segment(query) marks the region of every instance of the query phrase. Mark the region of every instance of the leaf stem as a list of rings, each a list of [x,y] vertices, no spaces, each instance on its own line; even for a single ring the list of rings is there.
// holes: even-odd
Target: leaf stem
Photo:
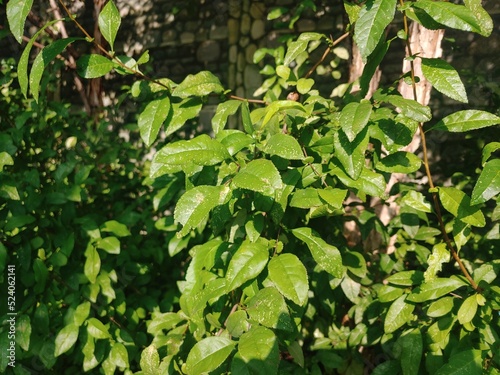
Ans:
[[[315,64],[307,73],[304,78],[308,78],[316,69],[325,59],[328,54],[329,54],[333,47],[340,43],[343,40],[349,36],[351,34],[348,32],[346,32],[334,41],[333,41],[331,37],[330,40],[332,40],[332,44],[326,49],[322,56]]]

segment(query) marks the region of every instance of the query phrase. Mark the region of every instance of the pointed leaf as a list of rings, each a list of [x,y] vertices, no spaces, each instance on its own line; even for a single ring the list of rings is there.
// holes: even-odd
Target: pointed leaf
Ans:
[[[140,365],[142,371],[142,375],[155,375],[159,374],[159,363],[160,361],[158,352],[155,346],[152,344],[143,350],[141,354]]]
[[[231,353],[236,343],[227,338],[223,337],[211,336],[212,337],[207,337],[195,344],[189,352],[186,362],[186,373],[189,375],[196,375],[213,371],[223,363]]]
[[[388,277],[386,281],[394,285],[409,286],[421,284],[424,279],[422,271],[411,270],[413,271],[404,271],[398,272]]]
[[[429,107],[423,105],[412,99],[404,98],[398,95],[389,95],[383,100],[388,102],[401,110],[401,114],[415,121],[421,122],[425,122],[429,121],[432,117],[431,111]],[[402,126],[399,123],[398,126]]]
[[[356,137],[365,127],[367,125],[372,112],[372,107],[370,103],[366,102],[358,103],[353,102],[348,104],[342,109],[340,117],[340,122],[341,126],[348,138],[350,142],[353,142]]]
[[[276,257],[272,258],[268,265],[269,279],[273,282],[280,293],[298,305],[304,305],[307,299],[309,289],[307,271],[303,264],[295,254],[281,254]]]
[[[6,5],[6,12],[7,18],[11,32],[19,44],[23,43],[22,42],[22,38],[24,34],[24,28],[26,19],[31,9],[34,0],[9,0]]]
[[[101,31],[102,35],[110,45],[112,51],[114,48],[114,44],[121,21],[120,13],[117,8],[113,0],[111,0],[105,5],[99,15],[98,20],[99,30]]]
[[[281,133],[278,133],[271,136],[271,137],[267,142],[263,151],[271,155],[276,155],[289,160],[300,160],[304,159],[304,155],[300,145],[296,139],[290,135]]]
[[[373,0],[372,2],[368,2],[363,5],[359,13],[359,17],[355,23],[354,34],[354,39],[360,51],[363,60],[366,61],[368,56],[374,51],[380,40],[386,28],[393,19],[395,13],[397,0]]]
[[[477,299],[475,294],[465,299],[462,303],[458,311],[457,316],[459,323],[463,325],[463,324],[470,323],[476,314],[478,307]]]
[[[190,96],[206,96],[212,93],[221,94],[224,90],[218,78],[210,72],[206,71],[202,71],[194,75],[188,75],[173,91],[172,95],[177,96],[182,98],[186,98]]]
[[[78,338],[79,332],[79,327],[74,324],[69,324],[59,331],[55,339],[55,345],[54,356],[57,357],[71,349],[75,343]]]
[[[439,368],[435,375],[479,375],[483,374],[482,355],[482,350],[477,350],[471,349],[469,350],[461,351],[457,353],[450,356],[448,363]]]
[[[403,375],[411,375],[419,373],[420,364],[422,360],[423,348],[423,344],[422,335],[420,330],[421,329],[417,328],[400,337],[398,341],[401,346],[401,354],[400,358]]]
[[[450,296],[448,296],[437,300],[431,303],[427,311],[427,315],[431,317],[439,317],[443,316],[447,314],[453,309],[454,305],[454,298]]]
[[[482,0],[464,0],[465,6],[470,9],[472,13],[475,17],[478,24],[480,28],[480,34],[486,37],[490,36],[493,30],[493,22],[488,12],[483,8],[482,4]]]
[[[346,134],[342,129],[335,133],[334,139],[335,155],[342,165],[345,171],[353,180],[357,180],[359,178],[365,164],[365,152],[367,148],[369,139],[367,127],[358,134],[353,142],[350,142]]]
[[[101,265],[101,261],[98,253],[95,247],[91,245],[89,245],[86,250],[85,253],[86,260],[84,266],[84,273],[86,277],[87,277],[91,284],[94,284],[98,275],[100,271]]]
[[[391,333],[395,331],[411,320],[413,317],[413,312],[415,305],[406,302],[407,294],[404,294],[394,301],[390,306],[384,321],[384,333]]]
[[[266,113],[264,117],[262,122],[262,126],[265,126],[271,119],[275,114],[281,111],[290,110],[298,110],[302,112],[306,112],[302,104],[295,101],[289,100],[279,100],[273,102],[265,109]]]
[[[425,282],[428,282],[435,279],[438,272],[442,270],[442,264],[449,262],[450,258],[450,254],[447,248],[446,244],[441,242],[442,243],[437,244],[433,246],[432,254],[427,258],[428,267],[424,274]]]
[[[467,284],[462,281],[454,278],[437,278],[427,283],[426,283],[412,291],[411,295],[408,295],[407,300],[411,302],[416,302],[418,303],[436,299],[449,293]]]
[[[340,253],[336,247],[325,242],[317,233],[306,227],[298,228],[292,230],[293,235],[305,243],[308,247],[314,259],[322,269],[337,278],[341,278],[343,275],[345,270],[342,263],[342,259]]]
[[[285,300],[276,288],[272,287],[267,287],[258,291],[256,295],[249,300],[247,307],[247,313],[251,319],[266,327],[285,331],[292,332],[293,328],[292,323]]]
[[[91,336],[97,339],[106,339],[111,337],[107,327],[99,320],[95,318],[90,318],[87,322],[87,330],[90,336]]]
[[[101,249],[105,251],[110,254],[119,254],[120,252],[120,243],[119,239],[113,236],[109,236],[111,237],[107,237],[99,239],[96,244],[97,248]]]
[[[494,159],[487,162],[486,163],[475,185],[472,193],[471,204],[475,205],[481,203],[485,202],[494,197],[500,193],[500,159]]]
[[[123,343],[115,342],[112,346],[109,356],[110,359],[113,364],[118,367],[125,368],[129,367],[129,362],[128,353],[126,348]]]
[[[486,226],[485,218],[480,208],[472,206],[468,195],[456,188],[452,187],[439,187],[439,198],[444,208],[458,219],[468,224],[479,227]]]
[[[500,124],[500,117],[488,112],[477,110],[462,110],[464,111],[459,111],[445,117],[434,126],[431,128],[434,130],[439,130],[451,132],[464,132]]]
[[[237,100],[228,100],[228,101],[220,103],[217,107],[214,117],[212,119],[212,126],[213,130],[216,135],[226,126],[227,120],[229,116],[235,114],[243,101]]]
[[[142,112],[138,115],[138,125],[142,139],[148,147],[155,141],[158,135],[160,128],[168,116],[171,108],[169,96],[164,96],[164,97],[152,100],[146,106]]]
[[[79,58],[77,62],[77,71],[80,76],[88,79],[93,78],[97,78],[103,76],[108,73],[112,70],[114,66],[114,62],[110,60],[106,57],[101,55],[95,54],[91,54],[89,55],[85,55]]]
[[[408,152],[401,151],[397,151],[381,159],[375,164],[375,168],[382,172],[395,173],[404,173],[406,174],[415,172],[421,167],[422,161],[419,157],[412,153]]]
[[[300,78],[297,82],[297,90],[299,93],[304,95],[305,94],[309,92],[314,84],[314,80],[310,78]]]
[[[275,334],[270,329],[260,326],[255,326],[248,332],[243,334],[240,338],[238,348],[238,353],[240,358],[233,359],[232,368],[234,374],[244,374],[245,372],[234,371],[235,359],[243,362],[243,368],[248,371],[248,374],[276,374],[278,370],[278,366],[280,361],[279,354],[278,340]]]
[[[226,147],[230,155],[234,155],[243,149],[253,144],[254,144],[255,140],[249,135],[241,131],[234,129],[229,129],[227,130],[223,130],[217,134],[217,139],[220,143]]]
[[[240,246],[231,259],[229,263],[226,275],[226,279],[229,291],[233,290],[245,283],[247,281],[253,279],[259,275],[264,268],[268,261],[269,255],[266,247],[259,242],[253,243],[245,241]]]
[[[168,120],[166,124],[167,126],[165,130],[165,137],[170,135],[174,133],[184,125],[190,120],[197,117],[202,107],[202,101],[198,98],[188,98],[179,103],[171,103],[172,112],[172,116],[168,118]]]
[[[282,189],[282,181],[279,172],[271,161],[264,159],[257,159],[250,162],[237,173],[232,182],[236,187],[255,191],[267,196],[274,197],[276,191]]]
[[[464,103],[468,102],[466,90],[456,70],[444,60],[437,58],[422,58],[422,72],[426,79],[432,84],[435,89],[451,98]]]

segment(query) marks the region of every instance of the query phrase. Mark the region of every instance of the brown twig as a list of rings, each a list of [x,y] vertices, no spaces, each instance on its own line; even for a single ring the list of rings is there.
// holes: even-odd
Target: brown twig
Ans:
[[[315,64],[307,73],[304,78],[308,78],[317,68],[325,59],[332,49],[335,46],[350,35],[347,31],[346,33],[345,33],[334,41],[332,41],[332,43],[325,51],[322,56]]]

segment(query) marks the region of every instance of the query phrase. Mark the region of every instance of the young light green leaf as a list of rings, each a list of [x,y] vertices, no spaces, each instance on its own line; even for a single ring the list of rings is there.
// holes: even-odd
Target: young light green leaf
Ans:
[[[105,5],[99,15],[98,20],[99,30],[101,31],[102,35],[110,45],[112,52],[114,49],[114,44],[121,21],[120,13],[115,4],[113,0],[111,0]]]
[[[483,367],[482,350],[469,349],[467,350],[461,351],[455,354],[451,355],[447,363],[440,368],[438,370],[434,375],[458,375],[462,374],[475,375],[479,375],[483,374]]]
[[[482,0],[464,0],[464,5],[469,8],[472,13],[475,17],[480,28],[480,34],[486,37],[490,36],[493,30],[493,22],[488,12],[483,8],[482,4]]]
[[[122,343],[116,342],[112,344],[112,345],[109,357],[112,363],[118,367],[122,368],[126,368],[129,367],[129,362],[128,353],[126,348]]]
[[[398,339],[398,343],[401,348],[400,361],[401,359],[401,366],[403,375],[411,375],[419,373],[420,364],[422,360],[423,348],[423,342],[421,333],[420,328],[417,328],[405,334]]]
[[[258,293],[248,302],[247,309],[247,313],[251,319],[266,327],[291,332],[294,330],[286,302],[283,297],[277,289],[273,287],[266,287],[258,291]]]
[[[229,263],[226,275],[226,279],[229,291],[233,290],[243,284],[247,281],[253,279],[259,275],[268,262],[269,256],[266,246],[258,242],[252,243],[248,241],[244,241],[240,246],[231,259]]]
[[[469,196],[459,189],[452,187],[439,187],[439,198],[444,208],[458,219],[468,224],[479,227],[484,227],[486,223],[485,218],[480,208],[472,206],[470,200]]]
[[[408,295],[407,300],[411,302],[416,302],[418,303],[436,299],[449,293],[465,285],[466,285],[463,281],[455,278],[437,278],[427,283],[426,283],[412,291],[411,295]]]
[[[99,320],[95,318],[91,318],[87,320],[87,330],[90,336],[91,336],[97,339],[103,339],[110,338],[111,336],[109,332],[107,327]]]
[[[314,80],[310,78],[300,78],[297,82],[297,91],[301,94],[307,94],[311,89],[314,84]]]
[[[155,154],[150,171],[151,177],[157,177],[163,174],[179,172],[186,169],[186,166],[194,165],[195,166],[209,166],[217,164],[223,161],[230,156],[227,150],[221,143],[205,134],[203,134],[195,138],[188,140],[183,140],[168,144]]]
[[[19,44],[23,43],[22,42],[22,38],[24,34],[24,28],[26,19],[30,11],[33,4],[33,0],[9,0],[6,5],[6,12],[7,18],[11,32]]]
[[[85,55],[79,58],[77,62],[77,71],[80,76],[88,79],[93,78],[97,78],[103,76],[108,73],[112,70],[114,66],[114,62],[110,60],[106,57],[101,55],[95,54],[91,54],[89,55]]]
[[[414,190],[411,190],[402,197],[401,202],[401,206],[407,206],[412,208],[418,211],[429,213],[432,211],[430,203],[426,201],[426,199],[423,194]]]
[[[459,111],[447,116],[433,126],[431,130],[439,130],[451,132],[464,132],[500,124],[500,117],[488,112],[477,110],[462,110],[464,111]]]
[[[239,171],[233,179],[232,183],[235,187],[255,191],[267,196],[274,197],[276,191],[282,189],[282,181],[279,172],[271,161],[264,159],[257,159],[250,162]]]
[[[142,375],[158,375],[159,371],[160,361],[158,352],[154,344],[151,344],[143,350],[141,354],[140,365],[142,371]]]
[[[4,151],[3,151],[1,152],[0,153],[0,172],[2,171],[4,166],[9,165],[14,165],[14,161],[11,155],[8,153]]]
[[[221,94],[224,90],[219,79],[209,71],[202,71],[194,75],[189,75],[176,87],[172,93],[172,95],[183,98],[186,98],[190,96],[206,96],[212,93]]]
[[[433,246],[432,254],[427,258],[428,267],[424,274],[425,282],[428,282],[435,279],[438,272],[441,271],[443,263],[449,262],[450,258],[450,254],[445,243],[442,242]]]
[[[408,152],[401,151],[397,151],[381,159],[375,164],[375,168],[382,172],[395,173],[406,173],[404,174],[412,173],[416,171],[421,167],[422,161],[419,157],[412,153]]]
[[[101,260],[96,248],[92,245],[89,245],[86,250],[85,253],[86,260],[84,266],[84,273],[86,277],[87,277],[91,284],[94,284],[99,273],[101,266]]]
[[[267,142],[263,151],[271,155],[276,155],[281,157],[285,159],[294,160],[300,160],[304,159],[304,155],[301,147],[297,140],[293,137],[287,134],[278,133],[271,136]]]
[[[171,110],[170,99],[167,95],[153,100],[148,103],[142,112],[138,115],[138,125],[142,139],[148,147],[155,141],[158,135],[160,128],[167,118]]]
[[[476,314],[478,306],[476,295],[474,294],[465,299],[462,303],[458,311],[457,316],[459,323],[463,325],[463,324],[470,323]]]
[[[271,329],[260,326],[255,326],[248,332],[243,334],[240,338],[238,348],[239,358],[235,356],[231,368],[233,374],[273,374],[277,373],[280,360],[279,355],[278,339]],[[242,371],[234,371],[235,368],[245,369]],[[236,362],[243,362],[239,364]]]
[[[229,116],[235,114],[243,101],[237,100],[229,100],[218,104],[216,112],[212,120],[212,126],[213,130],[216,135],[226,126],[227,120]]]
[[[394,301],[390,306],[384,321],[384,333],[391,333],[395,331],[411,320],[413,316],[413,311],[416,305],[405,302],[407,298],[408,294],[404,294]]]
[[[172,117],[168,116],[168,121],[166,122],[165,137],[170,135],[174,133],[184,125],[190,120],[197,117],[202,107],[202,101],[198,98],[188,98],[178,103],[171,103],[172,113]]]
[[[372,53],[378,44],[386,28],[393,19],[395,13],[397,0],[375,0],[371,2],[363,5],[359,13],[359,17],[355,23],[354,32],[354,39],[360,51],[363,60],[366,61],[368,56]]]
[[[213,371],[223,363],[231,353],[236,343],[229,339],[224,337],[210,336],[196,343],[189,352],[186,362],[186,373],[189,375],[197,375]]]
[[[340,117],[340,124],[342,128],[350,142],[353,142],[358,134],[363,130],[368,123],[370,117],[372,112],[372,107],[369,102],[365,102],[359,103],[353,102],[348,104],[342,109]]]
[[[308,247],[314,259],[322,269],[337,278],[341,278],[345,271],[342,262],[342,258],[339,251],[336,247],[325,242],[319,235],[319,234],[307,227],[292,229],[293,235],[305,243]]]
[[[266,113],[264,117],[262,122],[262,126],[265,126],[277,112],[288,110],[298,110],[302,112],[306,112],[302,104],[295,101],[289,100],[279,100],[273,102],[265,109]]]
[[[73,316],[74,323],[78,326],[80,326],[85,322],[89,315],[90,311],[91,304],[89,301],[85,301],[80,304],[75,310],[75,312]]]
[[[303,264],[296,255],[285,253],[272,258],[268,265],[269,278],[275,285],[278,291],[286,297],[298,305],[303,305],[307,301],[308,291],[309,289],[307,271]]]
[[[468,102],[467,94],[464,86],[456,70],[444,60],[437,58],[422,58],[422,72],[426,79],[432,84],[435,89],[451,98],[464,103]]]
[[[421,9],[435,21],[448,27],[460,30],[481,33],[481,29],[476,18],[470,9],[462,5],[454,4],[450,2],[438,2],[430,0],[419,0],[412,4],[413,7]]]
[[[15,339],[17,344],[25,351],[28,351],[30,346],[30,342],[32,330],[32,326],[31,321],[29,315],[24,314],[17,317],[16,324],[16,335]]]
[[[500,159],[493,159],[485,163],[483,170],[480,175],[476,183],[472,192],[471,202],[470,203],[474,205],[485,202],[494,197],[500,193]]]
[[[60,330],[55,339],[55,345],[54,356],[57,357],[71,349],[75,343],[78,338],[79,332],[79,327],[73,323],[66,326]]]
[[[120,252],[120,243],[119,239],[113,236],[109,236],[111,237],[107,237],[99,239],[98,240],[96,244],[97,248],[101,249],[105,251],[110,254],[119,254]]]
[[[482,165],[484,166],[493,153],[500,149],[500,142],[490,142],[484,146],[482,153]]]
[[[231,192],[230,188],[224,185],[218,186],[209,186],[203,185],[192,188],[182,195],[177,204],[174,213],[174,219],[183,225],[182,229],[177,235],[181,237],[189,233],[190,230],[195,228],[203,222],[208,216],[211,210],[224,203]]]
[[[126,225],[119,222],[115,220],[110,220],[106,222],[101,226],[100,230],[104,232],[109,232],[119,237],[124,237],[129,236],[132,234],[131,233]]]
[[[288,67],[292,61],[293,61],[302,53],[307,49],[308,41],[302,40],[296,40],[298,41],[293,41],[289,44],[284,60],[283,64]]]

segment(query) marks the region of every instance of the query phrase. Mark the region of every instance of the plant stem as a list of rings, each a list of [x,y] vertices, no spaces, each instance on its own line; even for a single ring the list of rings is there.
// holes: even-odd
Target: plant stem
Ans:
[[[330,52],[332,48],[338,44],[343,40],[349,36],[351,34],[348,32],[346,32],[334,41],[332,41],[332,43],[325,51],[320,59],[315,64],[307,73],[304,78],[308,78],[316,69],[325,59],[326,57]]]

